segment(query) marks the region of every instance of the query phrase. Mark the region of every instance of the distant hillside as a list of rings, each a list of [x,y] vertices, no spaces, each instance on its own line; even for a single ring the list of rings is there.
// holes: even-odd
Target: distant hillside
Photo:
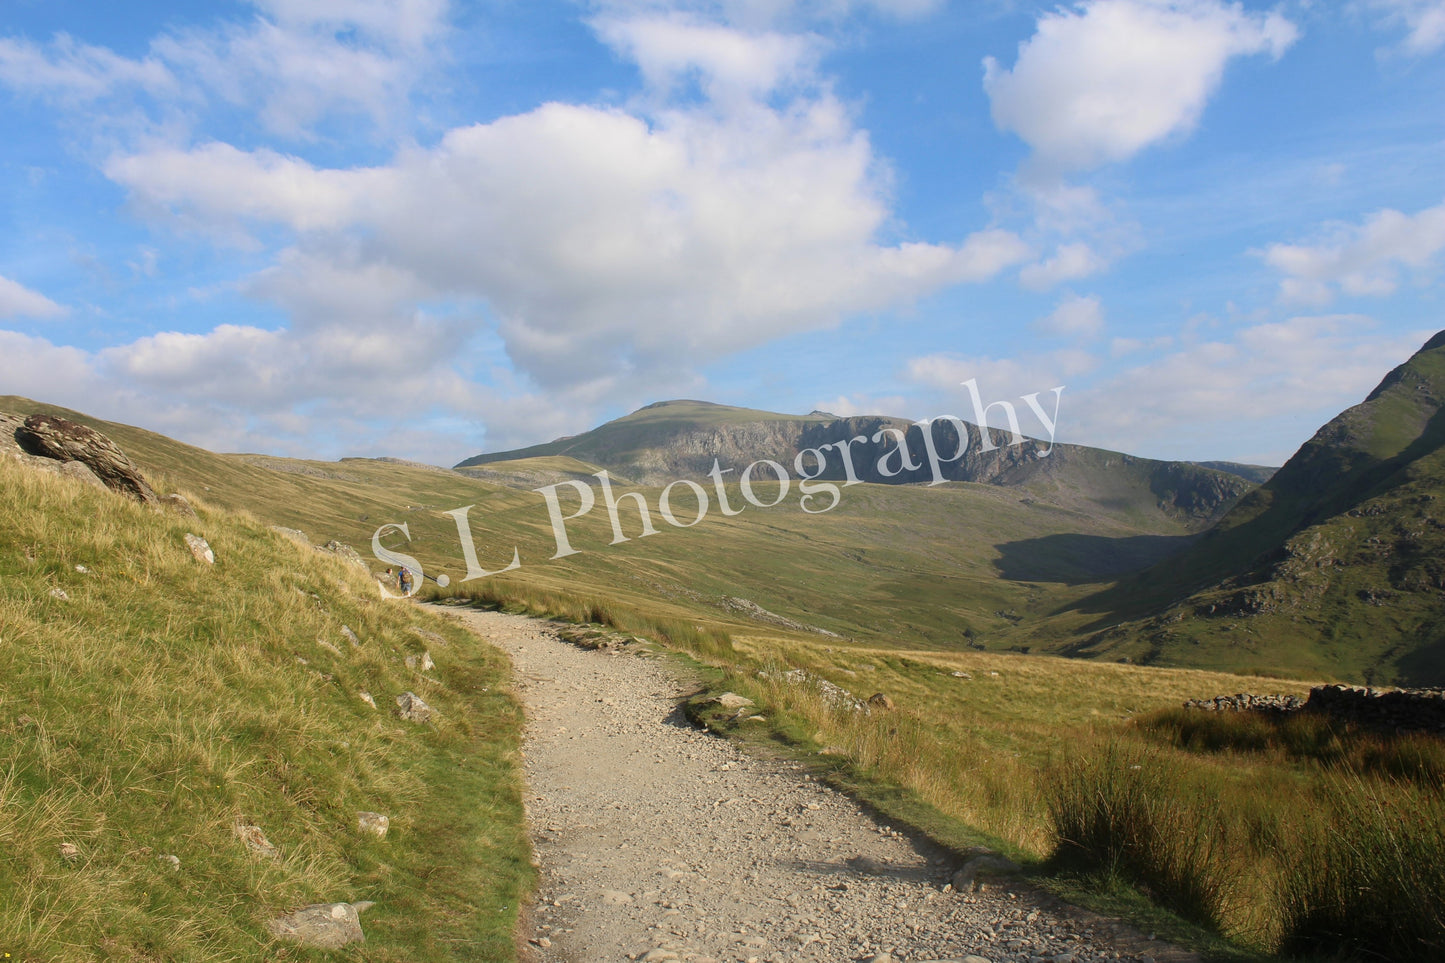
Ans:
[[[850,458],[857,480],[883,484],[919,484],[933,480],[920,428],[908,420],[883,416],[839,417],[823,412],[794,416],[693,401],[659,402],[585,433],[518,450],[479,455],[461,462],[456,469],[490,481],[530,488],[577,475],[588,466],[639,485],[660,486],[679,478],[703,478],[716,462],[735,471],[763,458],[790,467],[801,451],[829,448],[823,479],[844,480],[848,474],[838,444],[860,436],[868,440],[850,445]],[[1021,489],[1086,511],[1089,507],[1144,518],[1164,515],[1198,531],[1217,519],[1271,469],[1222,463],[1218,466],[1159,461],[1081,446],[1048,444],[1031,438],[1013,446],[1007,433],[991,430],[993,450],[983,451],[978,428],[969,424],[970,440],[964,457],[941,466],[940,477],[952,481],[984,483]],[[945,459],[957,450],[956,429],[944,422],[936,429],[937,447]],[[903,432],[914,468],[892,456],[883,472],[879,462],[896,448],[896,433]]]
[[[1359,681],[1445,683],[1445,397],[1445,332],[1439,333],[1406,363],[1391,371],[1367,399],[1326,424],[1266,484],[1243,498],[1208,534],[1184,552],[1082,603],[1080,610],[1101,615],[1099,622],[1124,621],[1069,647],[1072,654],[1123,657],[1170,664],[1252,666],[1265,670],[1333,673]]]

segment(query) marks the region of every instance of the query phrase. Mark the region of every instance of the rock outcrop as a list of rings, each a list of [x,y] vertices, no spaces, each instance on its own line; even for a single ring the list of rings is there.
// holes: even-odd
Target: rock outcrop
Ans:
[[[22,449],[29,454],[66,463],[80,463],[111,489],[128,495],[145,504],[158,505],[157,496],[138,469],[113,441],[98,431],[56,416],[35,414],[26,418],[22,425],[14,431],[14,436]]]

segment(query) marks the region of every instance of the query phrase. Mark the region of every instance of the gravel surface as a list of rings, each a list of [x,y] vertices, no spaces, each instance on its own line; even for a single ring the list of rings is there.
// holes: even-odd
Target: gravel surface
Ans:
[[[847,797],[811,780],[797,764],[753,756],[731,742],[691,727],[677,706],[688,687],[672,663],[641,651],[614,653],[584,649],[558,639],[551,623],[498,613],[448,609],[510,654],[528,715],[525,745],[529,819],[542,877],[525,929],[524,960],[581,963],[624,960],[759,963],[803,961],[1078,961],[1115,960],[1183,963],[1198,957],[1059,902],[1016,881],[975,892],[954,892],[948,884],[961,859],[880,823]]]

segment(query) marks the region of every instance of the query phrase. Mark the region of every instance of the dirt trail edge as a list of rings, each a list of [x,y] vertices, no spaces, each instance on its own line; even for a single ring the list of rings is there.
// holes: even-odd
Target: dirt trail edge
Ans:
[[[753,757],[734,744],[691,727],[677,706],[686,686],[665,660],[581,649],[558,638],[551,623],[520,616],[445,607],[510,655],[528,718],[525,740],[528,812],[542,879],[529,922],[527,960],[595,963],[630,960],[747,963],[868,960],[1031,961],[1187,961],[1198,957],[1062,904],[1022,885],[963,894],[944,890],[959,861],[876,822],[849,798],[813,781],[794,763]]]

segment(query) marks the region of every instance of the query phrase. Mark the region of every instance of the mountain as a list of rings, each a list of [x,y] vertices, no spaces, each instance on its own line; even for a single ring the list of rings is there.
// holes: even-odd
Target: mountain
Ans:
[[[1445,332],[1440,332],[1405,363],[1390,372],[1369,396],[1322,427],[1269,481],[1240,500],[1209,533],[1183,552],[1078,604],[1077,610],[1099,615],[1094,632],[1069,647],[1070,654],[1119,657],[1179,665],[1223,665],[1300,673],[1316,672],[1372,682],[1434,684],[1445,682],[1445,393]]]
[[[457,464],[456,469],[488,481],[530,488],[568,478],[585,479],[604,468],[613,478],[644,486],[663,486],[674,480],[704,478],[717,465],[734,472],[765,458],[792,470],[801,452],[822,451],[827,463],[819,478],[838,481],[848,478],[883,484],[924,484],[938,480],[985,483],[1020,489],[1072,507],[1147,517],[1163,515],[1197,531],[1211,523],[1271,470],[1254,466],[1165,462],[1080,446],[1053,444],[992,429],[986,451],[978,427],[964,422],[970,438],[965,453],[955,461],[945,461],[957,451],[957,427],[941,420],[933,432],[941,463],[936,469],[929,463],[922,430],[915,422],[884,416],[839,417],[822,411],[795,416],[688,400],[658,402],[585,433],[518,450],[478,455]],[[910,458],[905,462],[898,454],[899,437]],[[853,439],[846,464],[840,446]],[[816,455],[807,455],[807,469],[814,472]]]

